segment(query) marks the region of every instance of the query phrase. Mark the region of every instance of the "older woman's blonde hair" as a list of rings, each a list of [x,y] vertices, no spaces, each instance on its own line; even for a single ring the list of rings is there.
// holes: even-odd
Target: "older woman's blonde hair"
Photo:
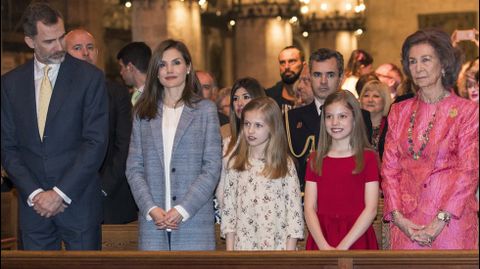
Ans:
[[[359,100],[361,101],[367,91],[376,91],[380,95],[384,102],[384,105],[382,114],[383,116],[387,116],[389,112],[390,107],[392,103],[392,100],[388,86],[384,83],[376,80],[372,80],[372,81],[367,82],[363,87],[360,94]]]

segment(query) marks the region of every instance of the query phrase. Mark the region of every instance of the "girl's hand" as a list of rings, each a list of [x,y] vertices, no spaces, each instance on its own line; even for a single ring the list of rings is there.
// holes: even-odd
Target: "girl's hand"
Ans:
[[[323,250],[337,250],[337,248],[333,247],[328,244],[326,245],[321,247],[320,249]]]
[[[288,238],[286,244],[286,250],[294,251],[297,250],[297,239],[295,238]]]
[[[345,246],[341,245],[343,244],[341,243],[334,249],[339,250],[349,250],[349,248]]]
[[[226,250],[229,251],[233,251],[234,249],[235,233],[231,232],[225,235],[226,243]]]

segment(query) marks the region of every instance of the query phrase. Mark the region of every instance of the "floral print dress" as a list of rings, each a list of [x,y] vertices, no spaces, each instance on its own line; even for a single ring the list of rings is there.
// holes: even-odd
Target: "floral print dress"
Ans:
[[[270,179],[261,175],[265,164],[264,160],[250,159],[251,167],[243,171],[237,171],[233,169],[226,169],[224,176],[224,208],[222,212],[221,232],[223,237],[228,233],[235,232],[234,250],[285,250],[287,239],[291,238],[304,239],[304,224],[299,183],[293,162],[289,161],[288,173],[284,178]]]

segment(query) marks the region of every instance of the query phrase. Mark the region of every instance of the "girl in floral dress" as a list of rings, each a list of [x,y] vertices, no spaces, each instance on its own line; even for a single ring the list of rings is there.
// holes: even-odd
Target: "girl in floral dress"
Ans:
[[[321,117],[321,121],[318,150],[311,155],[307,163],[304,208],[307,225],[310,232],[306,244],[306,250],[337,250],[360,249],[378,249],[377,241],[372,223],[377,213],[377,207],[379,191],[377,155],[369,146],[359,104],[355,97],[349,91],[337,91],[326,98],[324,105],[324,112]]]
[[[296,250],[297,239],[303,239],[304,227],[299,184],[294,164],[288,153],[286,138],[280,109],[273,99],[266,97],[261,97],[252,100],[244,107],[241,117],[241,130],[238,147],[233,151],[224,173],[224,208],[222,212],[221,231],[226,238],[227,250]]]

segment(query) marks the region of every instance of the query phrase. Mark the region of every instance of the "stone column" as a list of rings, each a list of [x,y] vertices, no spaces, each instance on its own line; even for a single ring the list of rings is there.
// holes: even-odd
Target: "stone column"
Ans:
[[[352,51],[358,48],[358,43],[357,37],[354,32],[358,29],[364,29],[365,24],[363,16],[358,15],[352,16],[340,16],[320,17],[312,16],[308,22],[308,28],[310,43],[312,51],[322,48],[328,48],[337,50],[343,55],[345,63],[347,62]]]
[[[103,23],[104,9],[105,7],[103,1],[91,0],[86,0],[84,1],[69,1],[69,5],[65,5],[66,12],[63,15],[67,21],[64,22],[69,26],[66,30],[67,32],[76,28],[83,28],[92,34],[95,38],[97,46],[99,50],[99,56],[97,62],[97,66],[103,70],[105,67],[105,55],[106,43],[104,37],[105,29]]]
[[[266,88],[273,86],[280,79],[278,61],[278,55],[283,48],[292,44],[293,40],[292,33],[292,27],[288,20],[288,4],[277,4],[274,9],[270,6],[262,4],[256,4],[257,1],[242,1],[241,9],[236,20],[235,28],[234,49],[234,80],[248,75],[255,78]],[[279,13],[285,15],[282,17],[278,17]],[[287,1],[276,1],[279,2],[289,2]]]
[[[336,32],[330,31],[328,32],[310,32],[308,38],[310,42],[311,52],[313,52],[317,50],[317,49],[324,48],[336,49]]]
[[[148,1],[133,1],[132,12],[132,33],[133,41],[142,41],[148,44],[154,50],[159,43],[164,40],[170,38],[180,40],[186,44],[192,56],[195,69],[204,69],[204,59],[202,52],[200,9],[197,1],[159,0],[150,0]]]
[[[327,32],[316,32],[310,33],[309,37],[311,49],[312,52],[318,49],[323,48],[328,48],[336,50],[342,54],[344,58],[345,64],[348,60],[352,51],[357,49],[357,39],[353,32],[349,31],[329,31]]]

